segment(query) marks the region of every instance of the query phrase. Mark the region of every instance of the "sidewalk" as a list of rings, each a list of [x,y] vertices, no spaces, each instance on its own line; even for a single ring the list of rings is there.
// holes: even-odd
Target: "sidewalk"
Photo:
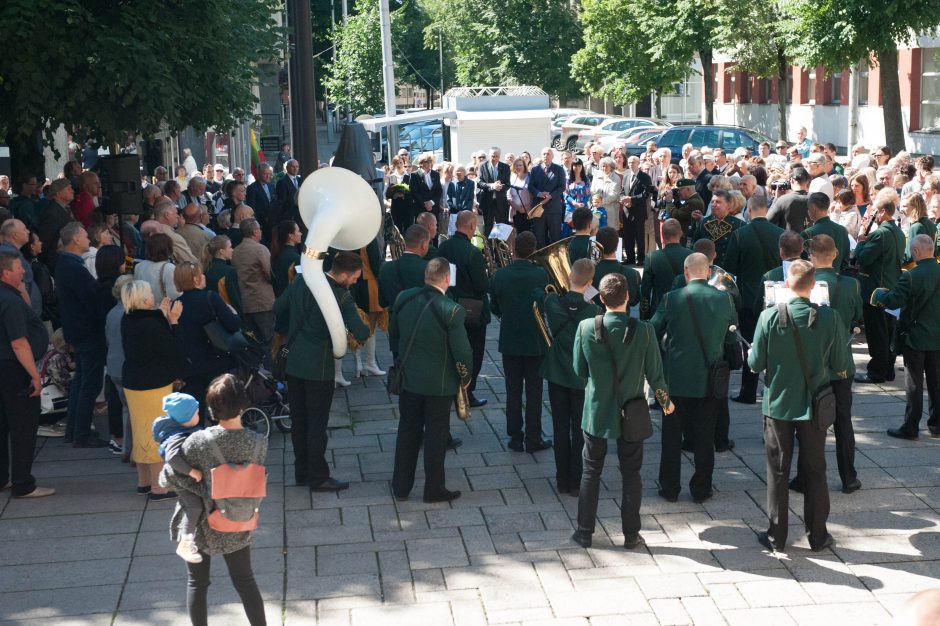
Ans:
[[[892,611],[914,592],[939,585],[940,568],[940,441],[903,442],[886,437],[885,428],[899,425],[903,411],[903,373],[889,386],[856,385],[854,408],[861,492],[841,494],[831,434],[828,445],[833,550],[811,554],[801,528],[802,496],[791,493],[791,547],[785,559],[763,553],[755,533],[766,529],[765,464],[758,407],[731,406],[733,452],[716,455],[715,498],[699,506],[685,489],[675,505],[656,497],[660,429],[645,447],[643,531],[648,547],[624,552],[619,527],[620,476],[612,454],[604,471],[595,547],[585,550],[570,542],[577,500],[555,494],[552,450],[531,455],[506,451],[504,386],[496,344],[498,325],[490,327],[480,395],[490,401],[465,424],[452,415],[452,433],[465,441],[456,453],[447,454],[447,487],[464,491],[452,504],[425,505],[420,500],[422,473],[409,502],[395,502],[389,491],[396,431],[397,401],[386,394],[383,379],[368,378],[336,392],[329,453],[337,478],[353,482],[350,489],[339,494],[313,494],[292,484],[290,439],[274,432],[268,457],[269,487],[253,549],[254,570],[266,602],[269,624],[320,624],[324,626],[524,624],[534,626],[612,626],[616,624],[889,624]],[[74,449],[52,439],[42,440],[34,468],[39,483],[57,488],[57,496],[24,502],[0,497],[0,622],[24,624],[188,624],[185,606],[185,569],[166,533],[173,504],[150,502],[134,494],[135,472],[106,451]],[[220,558],[214,560],[210,623],[230,625],[247,623]],[[385,336],[380,335],[380,363],[390,363]],[[854,350],[858,364],[868,359],[861,343]],[[685,483],[692,472],[688,455],[682,468]],[[352,380],[353,357],[345,357],[346,375]],[[552,428],[545,395],[544,430]]]

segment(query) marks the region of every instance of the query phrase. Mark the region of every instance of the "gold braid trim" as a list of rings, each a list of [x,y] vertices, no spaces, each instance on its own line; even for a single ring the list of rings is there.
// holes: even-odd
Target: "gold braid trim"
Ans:
[[[716,241],[733,232],[732,226],[728,223],[722,220],[723,221],[712,220],[704,224],[704,229],[712,240]]]
[[[667,390],[661,389],[655,389],[655,395],[657,400],[662,407],[667,407],[670,402],[669,395]]]

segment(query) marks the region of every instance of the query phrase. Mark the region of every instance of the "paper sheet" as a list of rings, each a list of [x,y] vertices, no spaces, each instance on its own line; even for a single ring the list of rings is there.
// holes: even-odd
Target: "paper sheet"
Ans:
[[[513,226],[509,224],[496,223],[487,237],[490,239],[499,239],[505,242],[508,240],[513,231]]]
[[[456,286],[456,281],[457,269],[456,264],[450,263],[450,273],[449,286],[454,287]]]
[[[584,292],[584,300],[587,302],[591,302],[595,297],[599,293],[598,290],[591,285],[588,285]]]
[[[855,238],[850,235],[848,235],[849,242],[850,246],[850,251],[854,251],[855,250],[857,246],[857,242]]]
[[[302,268],[300,264],[299,264],[295,266],[295,274],[297,275],[301,275],[302,273]]]
[[[896,308],[898,309],[885,309],[885,312],[892,316],[896,318],[899,318],[902,310],[901,308]]]

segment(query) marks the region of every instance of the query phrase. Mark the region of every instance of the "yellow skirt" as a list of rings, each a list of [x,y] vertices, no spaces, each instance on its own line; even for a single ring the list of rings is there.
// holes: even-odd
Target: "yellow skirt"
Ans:
[[[136,463],[150,464],[163,462],[158,451],[158,444],[154,439],[152,435],[153,422],[164,413],[162,408],[163,398],[172,392],[172,384],[164,387],[150,390],[136,390],[124,389],[132,427],[133,441],[131,459]]]

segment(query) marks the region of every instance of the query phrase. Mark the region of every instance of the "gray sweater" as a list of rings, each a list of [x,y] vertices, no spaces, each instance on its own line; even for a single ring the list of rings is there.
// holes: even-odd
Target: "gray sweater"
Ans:
[[[183,446],[183,455],[192,467],[202,472],[203,480],[197,484],[192,478],[176,474],[172,469],[165,465],[161,473],[160,481],[161,485],[177,490],[189,491],[203,498],[205,514],[211,513],[212,505],[209,496],[211,485],[211,469],[220,463],[208,442],[215,441],[228,463],[240,463],[250,461],[263,464],[267,453],[268,440],[251,430],[227,430],[219,426],[213,426],[193,434],[187,438]],[[233,553],[251,544],[251,532],[223,533],[210,529],[205,515],[196,523],[195,543],[202,552],[212,555]],[[170,524],[170,534],[173,541],[179,543],[179,526],[182,516],[182,508],[177,504]]]

